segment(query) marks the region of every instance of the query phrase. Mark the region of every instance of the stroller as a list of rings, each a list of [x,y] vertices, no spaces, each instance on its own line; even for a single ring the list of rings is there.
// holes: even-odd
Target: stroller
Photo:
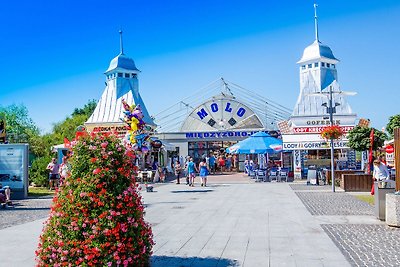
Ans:
[[[12,208],[14,207],[10,199],[10,193],[11,191],[9,186],[5,186],[3,187],[0,183],[0,207],[5,209],[6,208]]]

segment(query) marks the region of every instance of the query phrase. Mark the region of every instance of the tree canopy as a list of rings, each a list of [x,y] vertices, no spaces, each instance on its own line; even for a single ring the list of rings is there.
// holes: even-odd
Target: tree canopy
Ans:
[[[400,114],[396,114],[398,115],[391,116],[389,119],[389,121],[386,127],[386,129],[391,136],[393,136],[394,129],[396,128],[400,128]]]
[[[13,104],[5,107],[0,106],[0,115],[4,117],[6,121],[6,126],[7,138],[10,143],[29,142],[31,137],[38,136],[40,132],[39,129],[30,117],[29,118],[28,109],[24,105],[20,104],[20,105]]]
[[[360,126],[356,126],[355,128],[350,131],[349,130],[348,136],[349,142],[349,146],[353,149],[357,151],[364,151],[369,150],[370,146],[370,135],[371,131],[373,128]],[[374,151],[383,146],[384,142],[387,138],[386,134],[374,128],[374,135],[373,149]]]

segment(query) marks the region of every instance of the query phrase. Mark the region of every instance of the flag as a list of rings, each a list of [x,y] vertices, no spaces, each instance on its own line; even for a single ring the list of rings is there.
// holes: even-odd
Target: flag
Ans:
[[[374,136],[374,128],[372,128],[370,135],[370,146],[369,150],[368,167],[368,174],[371,174],[371,167],[373,159],[373,152]]]

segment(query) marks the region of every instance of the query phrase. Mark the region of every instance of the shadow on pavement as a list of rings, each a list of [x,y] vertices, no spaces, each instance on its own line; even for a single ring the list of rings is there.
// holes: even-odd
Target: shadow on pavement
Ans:
[[[209,190],[174,190],[170,192],[173,193],[203,193],[215,191],[213,190],[207,189]]]
[[[210,266],[217,267],[234,267],[239,266],[238,262],[235,260],[219,258],[213,258],[209,257],[205,258],[195,257],[190,257],[168,256],[151,256],[151,267],[159,267],[163,266],[174,267],[212,267]]]

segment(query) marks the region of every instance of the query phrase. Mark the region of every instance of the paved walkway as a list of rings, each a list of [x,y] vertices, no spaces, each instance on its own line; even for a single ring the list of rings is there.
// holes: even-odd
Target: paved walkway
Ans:
[[[321,187],[317,190],[311,190],[303,185],[283,183],[256,183],[241,174],[210,176],[208,187],[200,187],[198,183],[193,187],[176,183],[156,184],[154,193],[142,192],[146,210],[146,220],[152,223],[155,243],[151,266],[248,266],[252,267],[263,266],[362,266],[363,261],[367,266],[373,266],[380,257],[371,257],[368,262],[352,256],[360,254],[359,244],[360,240],[350,234],[344,224],[354,225],[355,231],[362,225],[369,226],[374,232],[375,226],[386,231],[386,226],[369,213],[368,207],[360,214],[342,213],[335,214],[334,210],[326,214],[317,213],[325,208],[319,206],[318,195],[327,203],[331,203],[324,196],[332,196],[328,188]],[[0,250],[1,266],[34,266],[34,254],[44,218],[32,222],[2,229],[0,233],[3,243],[7,245]],[[332,195],[336,198],[339,194],[345,198],[343,203],[348,202],[349,194],[338,192]],[[396,235],[400,233],[396,231],[388,235],[393,242],[397,242]],[[353,240],[358,241],[351,246]],[[392,263],[389,258],[388,267]]]

